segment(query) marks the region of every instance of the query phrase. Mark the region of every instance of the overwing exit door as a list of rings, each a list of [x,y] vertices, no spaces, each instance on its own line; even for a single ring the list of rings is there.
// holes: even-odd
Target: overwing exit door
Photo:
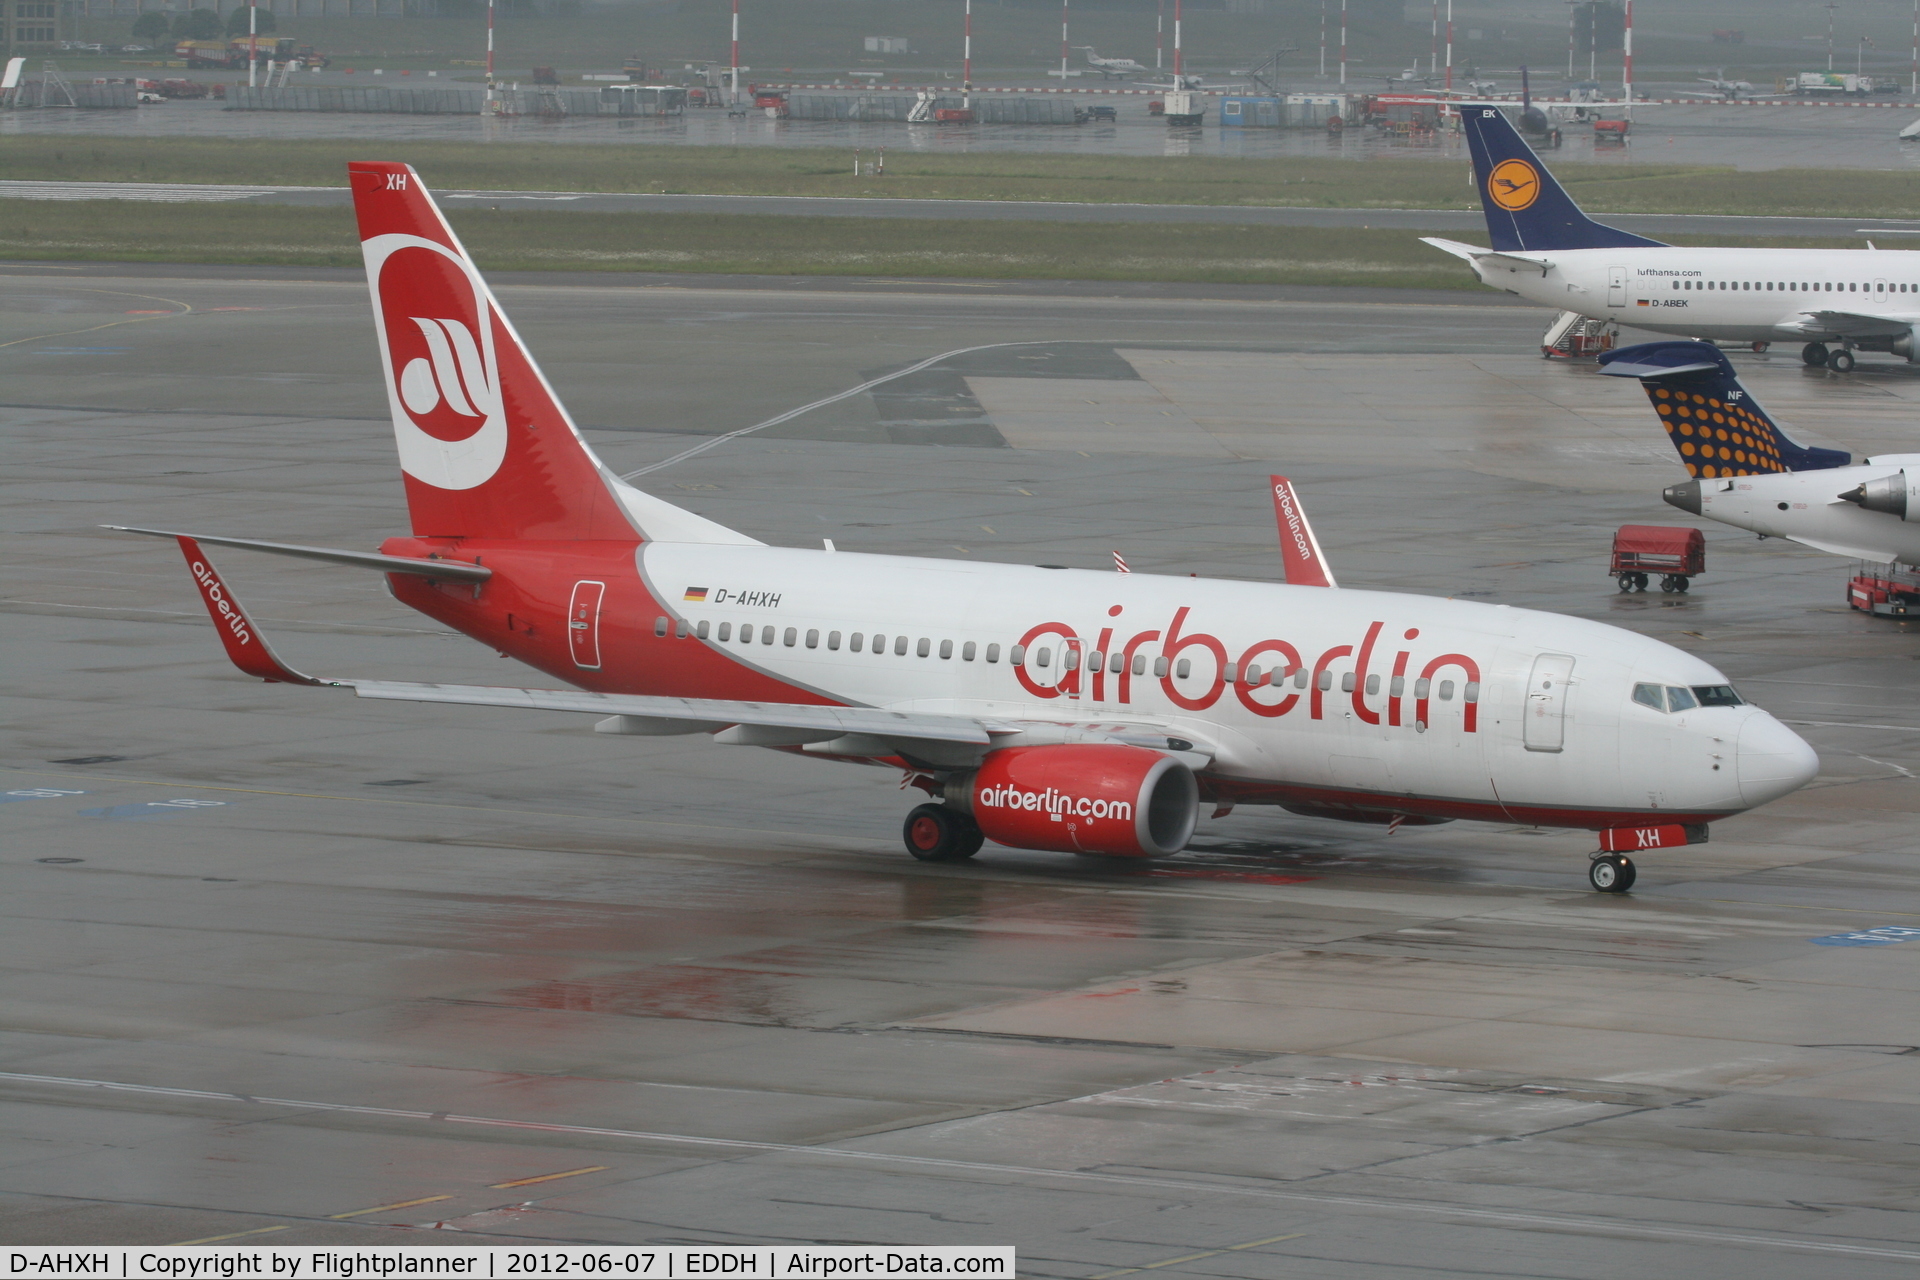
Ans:
[[[1563,749],[1567,694],[1574,658],[1566,655],[1542,654],[1534,661],[1529,679],[1524,716],[1523,741],[1528,751],[1558,752]]]
[[[574,587],[569,608],[568,623],[571,654],[576,666],[585,669],[598,669],[601,665],[598,629],[605,584],[598,581],[579,581]]]
[[[1608,295],[1607,306],[1612,307],[1623,307],[1627,306],[1627,270],[1624,266],[1608,267]]]

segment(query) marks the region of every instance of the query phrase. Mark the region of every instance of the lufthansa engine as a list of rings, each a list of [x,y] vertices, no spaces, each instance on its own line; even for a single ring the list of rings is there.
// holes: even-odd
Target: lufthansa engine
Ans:
[[[1894,515],[1907,522],[1920,522],[1920,493],[1915,492],[1914,480],[1905,469],[1891,475],[1868,481],[1837,496],[1864,509]]]
[[[1016,848],[1112,856],[1161,856],[1179,852],[1191,838],[1198,819],[1198,788],[1192,771],[1178,759],[1159,751],[1119,744],[1070,744],[1007,748],[988,753],[977,770],[949,777],[945,789],[946,804],[969,812],[988,839]]]

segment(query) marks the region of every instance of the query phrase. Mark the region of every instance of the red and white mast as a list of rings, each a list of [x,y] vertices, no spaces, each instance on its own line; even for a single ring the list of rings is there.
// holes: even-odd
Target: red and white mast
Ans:
[[[730,105],[737,105],[739,100],[739,74],[740,70],[739,49],[739,0],[732,0],[731,9],[730,80]]]
[[[1176,81],[1182,74],[1182,0],[1174,0],[1174,61],[1173,70]]]
[[[1068,75],[1069,53],[1069,36],[1068,31],[1069,9],[1069,0],[1062,0],[1061,15],[1061,64],[1060,73],[1064,87]]]

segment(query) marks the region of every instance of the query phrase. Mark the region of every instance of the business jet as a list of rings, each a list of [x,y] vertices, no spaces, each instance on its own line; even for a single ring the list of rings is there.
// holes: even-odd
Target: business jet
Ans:
[[[1815,753],[1702,659],[1650,638],[1590,621],[1467,601],[1338,588],[1289,483],[1275,477],[1272,492],[1290,583],[1205,580],[770,546],[623,483],[591,451],[411,166],[355,162],[349,170],[412,533],[386,539],[376,553],[143,529],[177,541],[229,657],[245,674],[284,685],[351,689],[358,697],[587,714],[606,735],[687,735],[896,770],[929,797],[904,819],[907,852],[928,862],[971,858],[987,839],[1015,848],[1112,857],[1169,857],[1186,846],[1202,813],[1253,804],[1357,822],[1422,825],[1464,818],[1598,830],[1588,881],[1599,891],[1621,892],[1636,878],[1631,852],[1699,842],[1709,823],[1790,793],[1814,776]],[[206,554],[203,543],[358,566],[383,574],[395,599],[571,688],[517,688],[312,677],[281,661]]]
[[[1639,379],[1691,478],[1665,489],[1663,497],[1672,506],[1768,537],[1783,538],[1823,552],[1880,563],[1920,564],[1920,454],[1880,454],[1857,464],[1849,452],[1802,444],[1778,425],[1738,380],[1726,355],[1709,343],[1668,340],[1617,349],[1600,355],[1600,373]]]
[[[1677,247],[1605,226],[1584,215],[1495,104],[1472,104],[1459,108],[1485,213],[1491,249],[1428,236],[1424,242],[1468,262],[1483,283],[1560,310],[1680,337],[1757,344],[1800,339],[1804,363],[1849,373],[1855,366],[1855,350],[1887,352],[1920,361],[1920,251]]]
[[[1087,63],[1106,79],[1123,79],[1129,76],[1148,73],[1151,69],[1136,60],[1125,58],[1106,58],[1099,56],[1093,46],[1073,46],[1084,51],[1087,56]]]

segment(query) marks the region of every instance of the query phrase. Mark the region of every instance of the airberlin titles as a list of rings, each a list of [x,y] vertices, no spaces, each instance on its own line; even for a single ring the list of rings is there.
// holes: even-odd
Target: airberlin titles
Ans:
[[[1144,630],[1121,639],[1114,626],[1103,627],[1091,647],[1070,625],[1059,621],[1036,624],[1019,639],[1024,659],[1013,667],[1017,681],[1031,696],[1043,699],[1087,697],[1091,701],[1131,702],[1138,657],[1152,652],[1154,676],[1168,700],[1184,710],[1201,711],[1216,705],[1229,687],[1246,710],[1265,718],[1283,717],[1305,701],[1309,719],[1325,719],[1329,700],[1349,700],[1353,716],[1366,724],[1427,729],[1434,677],[1456,673],[1465,686],[1463,729],[1476,732],[1481,667],[1472,657],[1458,653],[1437,654],[1415,668],[1413,648],[1394,649],[1385,674],[1379,670],[1384,622],[1371,621],[1357,643],[1331,646],[1308,660],[1294,644],[1279,638],[1258,639],[1233,657],[1225,641],[1207,632],[1188,629],[1190,607],[1181,606],[1165,629]],[[1197,650],[1211,660],[1205,686],[1195,694],[1182,690],[1182,662]],[[1033,670],[1058,661],[1060,676],[1052,685],[1035,680]],[[1334,677],[1333,664],[1352,656],[1352,669]],[[1400,637],[1405,643],[1419,639],[1419,628],[1407,628]],[[1041,641],[1057,637],[1058,655]],[[1112,606],[1108,617],[1117,619],[1125,607]]]

